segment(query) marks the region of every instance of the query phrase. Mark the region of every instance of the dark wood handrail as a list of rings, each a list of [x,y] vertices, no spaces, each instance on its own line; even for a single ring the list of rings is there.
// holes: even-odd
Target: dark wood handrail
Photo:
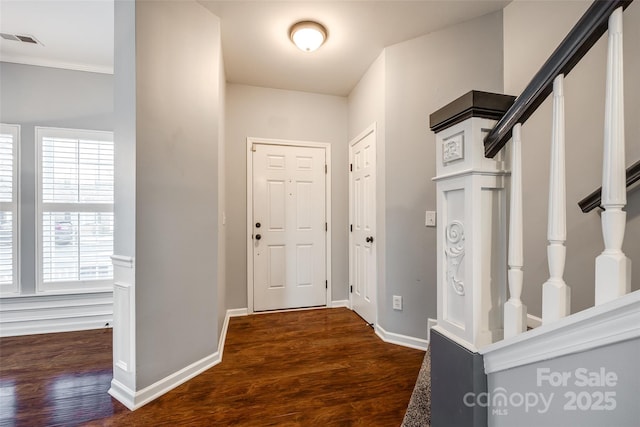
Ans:
[[[511,137],[513,127],[518,123],[524,124],[551,92],[554,79],[561,74],[567,75],[607,30],[609,16],[619,7],[625,8],[634,0],[596,0],[589,8],[556,49],[510,108],[489,133],[485,139],[485,156],[492,158],[500,151]]]
[[[594,209],[601,206],[601,198],[602,186],[587,196],[578,203],[581,210],[585,213],[589,212]],[[626,186],[628,187],[636,182],[640,181],[640,159],[626,170]]]

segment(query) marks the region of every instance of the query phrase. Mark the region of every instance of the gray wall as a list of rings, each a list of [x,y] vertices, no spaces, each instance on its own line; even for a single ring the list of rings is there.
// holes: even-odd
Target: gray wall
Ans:
[[[504,407],[489,408],[489,427],[536,427],[540,426],[551,427],[599,427],[603,426],[636,427],[640,418],[640,407],[637,402],[640,391],[640,368],[637,362],[637,356],[640,351],[640,338],[614,344],[575,354],[536,363],[488,375],[488,391],[490,396],[505,394],[513,402]],[[615,384],[597,386],[575,385],[587,373],[602,379],[602,368],[606,375],[616,374],[617,378]],[[554,387],[545,377],[552,373],[568,373],[566,384],[558,383]],[[589,405],[599,403],[603,405],[616,405],[614,410],[591,410]],[[565,405],[572,405],[572,394],[584,396],[579,397],[583,410],[573,400],[575,410],[565,410]],[[598,393],[613,393],[612,403],[604,402]],[[518,395],[524,396],[531,403],[527,412],[526,405],[520,405]],[[493,411],[493,409],[505,409],[502,414]]]
[[[215,352],[218,346],[218,303],[217,299],[218,255],[218,157],[221,73],[220,30],[219,19],[195,2],[136,2],[136,241],[136,339],[137,389],[141,389]]]
[[[606,67],[606,37],[605,35],[565,79],[567,197],[567,255],[565,280],[572,289],[571,312],[579,311],[594,305],[595,258],[603,250],[600,217],[597,211],[583,215],[576,203],[601,185],[605,77]],[[523,145],[524,237],[524,282],[523,299],[530,313],[539,316],[541,312],[541,287],[548,277],[546,241],[549,160],[552,116],[550,97],[523,127]],[[507,94],[518,95],[555,48],[588,7],[590,2],[561,1],[546,2],[514,1],[504,9],[504,87]],[[636,76],[640,75],[640,12],[640,4],[634,1],[624,13],[624,48],[626,152],[627,165],[637,161],[640,157],[640,83]],[[623,248],[628,257],[637,264],[640,256],[640,191],[635,191],[629,198],[627,230]],[[640,277],[636,270],[632,277],[633,289],[640,289]]]
[[[125,256],[135,257],[136,179],[136,55],[135,32],[136,28],[135,15],[135,2],[115,2],[114,7],[114,101],[115,110],[114,137],[115,150],[114,157],[114,180],[115,184],[114,205],[114,254]]]
[[[498,12],[388,47],[384,55],[384,95],[377,95],[374,88],[368,90],[377,103],[380,97],[384,98],[384,129],[383,150],[378,150],[378,165],[383,164],[382,177],[378,177],[378,194],[384,191],[384,215],[378,215],[378,234],[383,226],[384,240],[378,247],[385,270],[379,278],[378,317],[381,326],[388,331],[425,339],[427,335],[427,318],[436,318],[436,228],[425,228],[425,210],[436,210],[435,185],[431,180],[435,174],[435,136],[428,128],[428,117],[434,111],[472,89],[498,92],[502,92],[502,13]],[[358,124],[350,127],[350,136],[355,136],[366,125],[380,118],[379,110],[371,109],[366,118],[350,107],[350,117],[357,117]],[[403,296],[403,311],[391,310],[392,295]],[[364,104],[357,99],[366,96],[355,93],[350,99],[352,103]],[[374,69],[380,66],[380,58],[370,72],[380,76],[381,72]],[[368,92],[360,88],[361,93]]]
[[[347,299],[348,265],[347,244],[348,198],[347,99],[342,97],[232,84],[228,84],[226,98],[226,173],[227,263],[227,302],[229,308],[247,308],[246,209],[246,157],[247,153],[246,138],[253,137],[307,141],[326,142],[331,144],[332,190],[332,297],[333,301]]]
[[[39,126],[114,131],[113,75],[84,72],[0,62],[0,122],[21,125],[20,193],[21,271],[21,295],[35,295],[36,250],[35,197],[35,174],[36,156],[34,127]]]

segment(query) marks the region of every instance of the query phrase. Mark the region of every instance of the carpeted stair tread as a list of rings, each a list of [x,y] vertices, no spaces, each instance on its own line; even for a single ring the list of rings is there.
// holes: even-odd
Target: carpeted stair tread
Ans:
[[[401,427],[429,427],[430,423],[431,405],[430,400],[431,396],[430,373],[430,349],[427,349],[411,398]]]

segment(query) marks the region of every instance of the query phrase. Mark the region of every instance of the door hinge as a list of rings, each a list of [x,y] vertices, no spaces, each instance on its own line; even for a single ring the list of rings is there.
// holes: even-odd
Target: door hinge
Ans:
[[[325,231],[328,231],[328,224],[329,223],[325,222]]]
[[[325,174],[329,173],[328,172],[328,166],[329,165],[325,164]]]
[[[350,224],[350,232],[353,232],[353,226],[354,225]]]
[[[354,171],[353,170],[353,164],[350,164],[350,172]]]
[[[353,293],[353,287],[354,286],[350,285],[350,293]]]
[[[328,289],[328,280],[325,280],[325,289]]]

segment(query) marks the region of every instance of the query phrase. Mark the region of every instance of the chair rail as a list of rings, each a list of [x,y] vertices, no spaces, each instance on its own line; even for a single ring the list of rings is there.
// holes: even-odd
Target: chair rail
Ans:
[[[488,134],[484,141],[485,149],[485,156],[492,158],[500,151],[511,137],[513,127],[518,123],[522,124],[532,115],[551,92],[554,78],[562,73],[566,76],[607,30],[608,20],[613,11],[620,7],[626,8],[634,0],[610,0],[602,1],[596,0],[585,13],[543,65],[511,107]]]

